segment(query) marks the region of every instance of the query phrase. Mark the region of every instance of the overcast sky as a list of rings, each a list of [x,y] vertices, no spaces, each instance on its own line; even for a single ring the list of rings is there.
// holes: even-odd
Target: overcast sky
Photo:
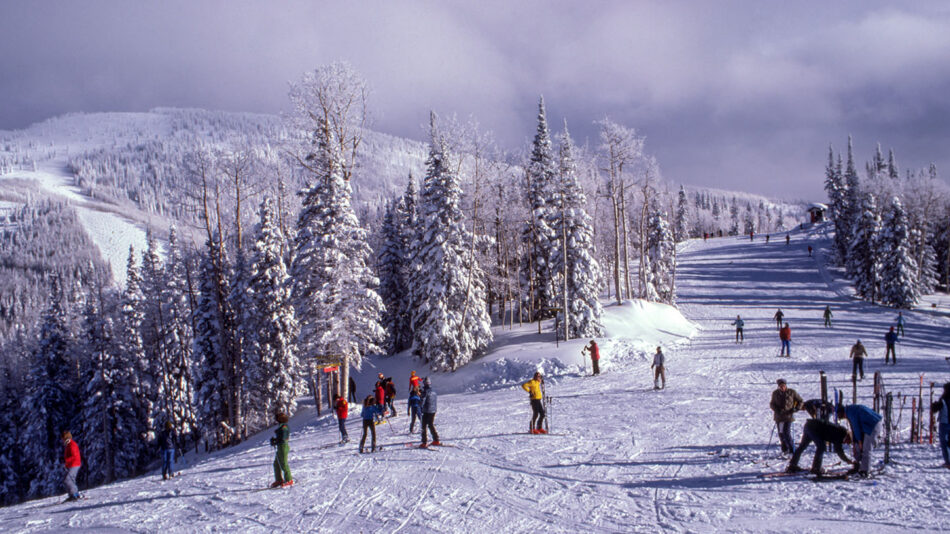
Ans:
[[[636,129],[647,138],[647,149],[657,156],[664,176],[672,182],[745,190],[780,197],[819,200],[829,142],[843,150],[850,132],[860,164],[871,157],[876,142],[895,149],[901,168],[920,168],[935,160],[943,177],[950,174],[950,2],[817,1],[813,2],[717,1],[458,1],[237,2],[185,1],[20,2],[0,0],[0,129],[15,129],[67,111],[144,111],[158,105],[275,113],[287,108],[287,82],[320,65],[344,58],[363,74],[373,89],[371,104],[375,130],[420,139],[428,110],[474,116],[506,149],[515,150],[533,136],[538,94],[544,94],[550,123],[558,128],[566,118],[576,141],[597,143],[596,120],[606,116]]]

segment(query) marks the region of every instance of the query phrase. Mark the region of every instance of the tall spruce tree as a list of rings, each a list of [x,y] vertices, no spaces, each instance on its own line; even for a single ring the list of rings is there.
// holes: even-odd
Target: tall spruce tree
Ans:
[[[406,268],[404,264],[406,253],[403,248],[402,230],[398,225],[396,209],[391,201],[387,204],[381,227],[381,241],[378,256],[378,269],[380,282],[379,294],[385,306],[382,323],[387,333],[386,341],[384,347],[387,354],[393,354],[402,350],[403,338],[406,334],[402,327],[402,319],[406,311],[403,306],[406,301],[406,289],[403,283],[404,279],[403,274]]]
[[[301,388],[301,371],[295,345],[299,329],[291,299],[291,288],[282,253],[284,238],[274,212],[273,203],[268,197],[261,202],[259,213],[260,219],[252,252],[247,290],[249,308],[245,323],[254,326],[247,341],[248,361],[246,367],[250,404],[253,413],[258,416],[252,429],[263,428],[270,424],[273,412],[278,410],[290,414],[296,410],[296,394]]]
[[[523,236],[527,257],[523,263],[522,283],[528,290],[524,295],[526,309],[531,312],[530,320],[552,316],[545,310],[554,306],[553,274],[550,264],[550,256],[558,240],[550,226],[551,214],[551,196],[557,174],[557,164],[555,160],[550,132],[548,128],[543,96],[539,101],[536,133],[532,145],[532,152],[525,172],[527,200],[530,211],[529,218],[523,230]]]
[[[898,308],[910,308],[918,302],[920,297],[916,279],[917,268],[910,242],[906,216],[900,199],[894,196],[884,213],[880,238],[881,264],[881,301]]]
[[[682,242],[690,238],[689,225],[689,202],[683,186],[681,185],[678,195],[677,209],[674,224],[674,237],[676,242]]]
[[[206,251],[202,256],[201,265],[199,269],[199,291],[195,316],[194,348],[197,418],[207,448],[216,449],[228,444],[231,440],[233,430],[228,423],[231,410],[229,404],[232,398],[228,393],[228,363],[225,352],[224,329],[218,280],[212,254],[215,249],[217,236],[206,244]]]
[[[454,165],[450,162],[445,139],[436,128],[436,117],[433,112],[430,117],[431,139],[425,180],[422,188],[419,209],[419,231],[413,247],[414,272],[419,276],[412,284],[414,309],[414,351],[437,370],[455,370],[486,350],[492,339],[483,272],[470,251],[471,235],[465,226],[465,218],[461,208],[462,189]]]
[[[551,226],[557,239],[556,246],[552,252],[551,261],[552,270],[561,279],[555,286],[558,303],[562,306],[566,299],[568,321],[561,321],[562,335],[564,323],[569,324],[568,336],[564,339],[603,335],[603,326],[601,321],[602,307],[597,296],[602,282],[602,273],[596,257],[591,219],[586,210],[587,199],[579,183],[575,147],[565,124],[564,130],[559,139],[559,171],[552,204],[553,208]],[[566,295],[564,281],[565,271],[567,276]]]
[[[858,216],[850,226],[849,248],[847,254],[847,269],[853,279],[856,290],[863,298],[872,302],[879,298],[881,279],[880,247],[879,236],[881,229],[881,220],[877,213],[876,201],[873,194],[866,194],[861,200],[861,209]]]
[[[647,262],[645,292],[647,300],[673,304],[675,300],[675,243],[666,215],[655,200],[650,205],[647,227]]]

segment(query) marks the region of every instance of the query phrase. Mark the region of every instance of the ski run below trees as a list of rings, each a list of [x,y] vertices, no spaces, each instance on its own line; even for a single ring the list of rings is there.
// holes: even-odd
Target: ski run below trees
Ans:
[[[588,338],[555,345],[550,324],[497,328],[490,352],[455,372],[430,374],[439,402],[435,424],[446,447],[424,450],[403,445],[420,441],[408,433],[405,403],[409,371],[429,373],[405,354],[367,361],[355,376],[360,399],[368,393],[379,370],[395,379],[398,415],[376,428],[383,451],[358,455],[359,411],[351,407],[348,429],[351,442],[340,446],[336,422],[329,409],[316,418],[312,400],[301,399],[302,408],[290,422],[290,465],[297,483],[291,488],[271,490],[273,454],[267,430],[237,446],[210,454],[188,455],[179,465],[182,476],[163,483],[159,472],[87,490],[88,500],[60,505],[62,495],[0,509],[0,531],[273,532],[652,532],[938,532],[950,516],[950,476],[935,446],[908,444],[909,400],[900,418],[890,466],[870,480],[856,479],[815,484],[803,477],[761,478],[760,474],[783,470],[768,403],[777,378],[784,378],[805,400],[819,396],[818,370],[826,370],[831,387],[845,388],[845,399],[851,398],[849,348],[860,338],[867,348],[866,379],[859,383],[859,403],[871,404],[872,374],[881,370],[887,390],[916,396],[920,373],[938,385],[950,379],[947,351],[948,316],[931,310],[905,311],[906,335],[898,345],[897,366],[883,367],[884,335],[898,312],[854,299],[835,271],[822,265],[832,246],[825,227],[792,231],[790,243],[731,237],[689,241],[679,247],[678,311],[662,305],[633,302],[605,307],[601,375],[592,377],[579,352]],[[529,403],[519,384],[537,369],[546,373],[551,435],[528,435]],[[779,358],[779,339],[772,316],[779,307],[792,328],[791,358]],[[657,344],[667,355],[667,388],[655,392],[650,365]],[[745,343],[736,345],[731,323],[740,314],[745,322]],[[833,328],[823,328],[822,311],[827,304],[834,311]],[[792,431],[797,443],[805,416],[800,412]],[[824,467],[839,470],[838,458],[827,453]],[[809,466],[814,447],[806,452],[800,465]]]

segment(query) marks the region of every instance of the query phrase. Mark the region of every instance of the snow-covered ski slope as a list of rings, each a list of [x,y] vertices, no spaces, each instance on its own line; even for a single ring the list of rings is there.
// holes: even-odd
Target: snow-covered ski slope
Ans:
[[[833,386],[843,387],[850,372],[848,348],[860,337],[871,354],[858,396],[870,404],[871,374],[880,369],[890,390],[917,394],[918,372],[939,383],[950,379],[946,341],[948,318],[923,311],[906,313],[909,327],[899,349],[897,366],[883,368],[883,334],[897,312],[853,300],[828,284],[834,272],[821,270],[805,249],[808,242],[821,251],[829,245],[820,232],[792,232],[792,242],[725,238],[687,243],[680,251],[679,304],[684,315],[702,329],[689,339],[689,325],[651,308],[632,304],[608,309],[612,338],[603,340],[603,374],[593,378],[580,371],[580,360],[552,364],[550,358],[577,354],[585,339],[555,347],[549,333],[538,335],[536,325],[502,331],[489,359],[453,375],[432,375],[440,397],[436,426],[447,447],[425,450],[403,446],[419,439],[408,435],[404,403],[409,364],[396,356],[377,365],[396,378],[399,415],[378,429],[381,453],[358,455],[359,418],[354,412],[348,425],[351,443],[340,446],[334,419],[313,417],[312,404],[292,420],[291,465],[298,484],[290,489],[263,490],[271,482],[273,454],[265,433],[231,450],[191,458],[181,477],[162,483],[158,474],[88,490],[89,501],[59,505],[60,497],[0,509],[0,530],[7,532],[72,531],[192,532],[196,531],[383,532],[942,532],[950,515],[950,471],[943,469],[936,447],[905,444],[910,417],[908,399],[899,428],[902,440],[891,453],[894,460],[877,479],[815,483],[804,478],[762,479],[759,474],[783,469],[787,462],[778,456],[768,404],[777,377],[783,377],[806,399],[818,396],[818,369],[827,371]],[[513,381],[525,377],[538,362],[560,376],[549,379],[552,436],[528,435],[528,397]],[[649,368],[654,341],[664,345],[668,364],[667,389],[655,392]],[[792,328],[792,359],[778,358],[779,343],[772,316],[780,306]],[[746,320],[746,343],[737,346],[731,322],[738,313]],[[367,365],[357,378],[361,396],[367,394],[377,369]],[[826,303],[834,310],[834,329],[824,329],[821,314]],[[497,367],[498,383],[487,382],[479,365]],[[834,468],[839,460],[829,453],[824,466]],[[813,448],[803,456],[802,466],[810,465]],[[797,441],[803,416],[792,429]],[[508,366],[521,367],[506,376]]]

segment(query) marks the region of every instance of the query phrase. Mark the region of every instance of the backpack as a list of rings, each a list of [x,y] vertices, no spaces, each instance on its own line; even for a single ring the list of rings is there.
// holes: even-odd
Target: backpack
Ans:
[[[385,386],[385,393],[390,396],[395,396],[396,392],[396,388],[391,380],[388,380]]]

